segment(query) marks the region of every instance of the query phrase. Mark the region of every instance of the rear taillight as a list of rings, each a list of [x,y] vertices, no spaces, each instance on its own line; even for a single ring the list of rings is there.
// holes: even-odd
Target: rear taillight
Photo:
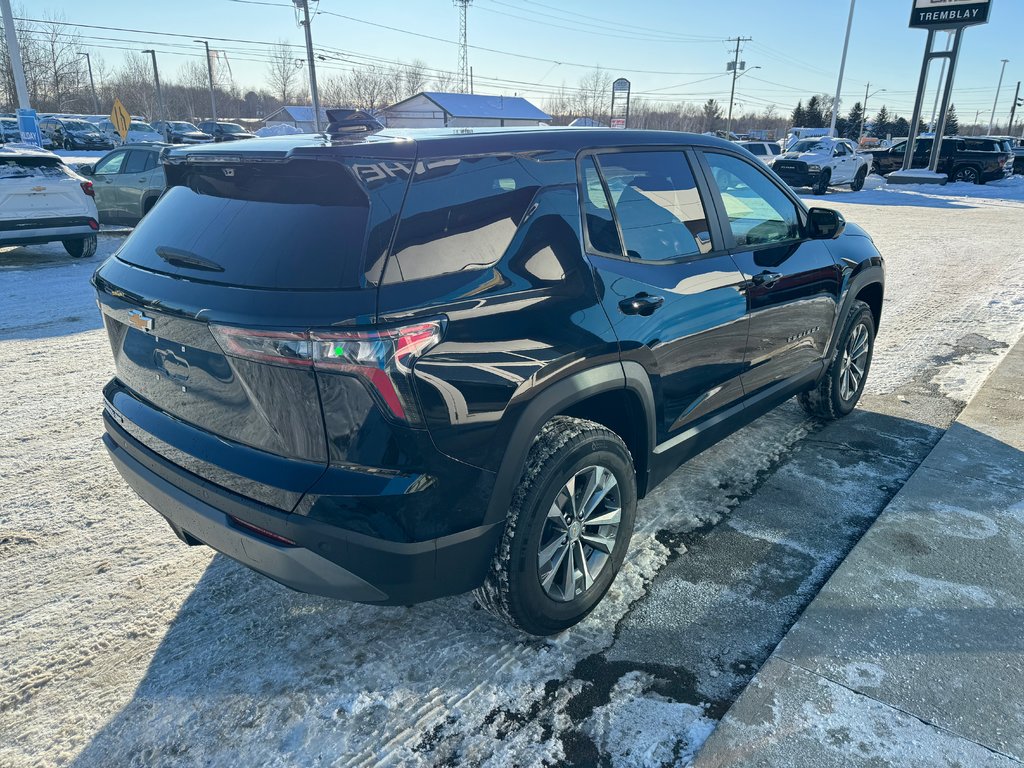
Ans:
[[[88,219],[88,224],[93,231],[99,231],[100,227],[99,223],[94,219]]]
[[[361,377],[387,414],[395,419],[414,426],[423,424],[412,389],[412,367],[416,360],[441,340],[444,327],[442,319],[402,326],[369,330],[290,332],[242,329],[234,327],[211,325],[211,331],[227,355],[278,365],[311,367],[319,371],[345,373]]]
[[[94,184],[90,181],[82,181],[80,184],[82,190],[87,196],[95,198]]]

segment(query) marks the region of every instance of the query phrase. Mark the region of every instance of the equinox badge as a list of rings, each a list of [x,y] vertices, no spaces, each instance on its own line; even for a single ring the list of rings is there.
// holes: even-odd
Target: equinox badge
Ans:
[[[128,313],[128,323],[133,327],[139,330],[148,331],[146,332],[152,331],[154,324],[152,318],[145,316],[140,310],[130,310]]]

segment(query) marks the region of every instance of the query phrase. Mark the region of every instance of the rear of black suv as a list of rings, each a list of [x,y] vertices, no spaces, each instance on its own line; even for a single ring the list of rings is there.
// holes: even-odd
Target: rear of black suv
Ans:
[[[105,388],[105,442],[119,471],[187,544],[205,544],[294,589],[362,602],[404,604],[467,591],[482,584],[505,523],[500,501],[492,493],[504,448],[495,442],[497,424],[520,383],[554,355],[595,346],[614,357],[616,347],[589,285],[564,280],[580,259],[573,158],[467,157],[436,141],[431,157],[417,157],[416,142],[382,140],[328,144],[309,140],[263,142],[241,151],[211,147],[174,150],[165,158],[169,188],[159,207],[95,273],[94,282],[116,364],[116,376]],[[571,317],[582,310],[596,312],[604,324],[598,335]]]

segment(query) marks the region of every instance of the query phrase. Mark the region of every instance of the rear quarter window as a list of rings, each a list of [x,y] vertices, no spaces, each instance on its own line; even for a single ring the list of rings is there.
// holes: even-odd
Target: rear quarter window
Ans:
[[[500,260],[510,245],[541,184],[531,167],[532,161],[512,156],[491,156],[447,158],[423,161],[417,164],[400,221],[394,246],[385,271],[383,283],[419,280],[463,271],[485,269]]]

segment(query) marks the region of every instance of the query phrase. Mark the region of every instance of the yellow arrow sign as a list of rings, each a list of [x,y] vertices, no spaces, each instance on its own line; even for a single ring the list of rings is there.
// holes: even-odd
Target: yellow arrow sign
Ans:
[[[115,128],[122,139],[122,141],[126,141],[127,135],[130,129],[131,119],[130,115],[119,99],[115,98],[110,118]]]

